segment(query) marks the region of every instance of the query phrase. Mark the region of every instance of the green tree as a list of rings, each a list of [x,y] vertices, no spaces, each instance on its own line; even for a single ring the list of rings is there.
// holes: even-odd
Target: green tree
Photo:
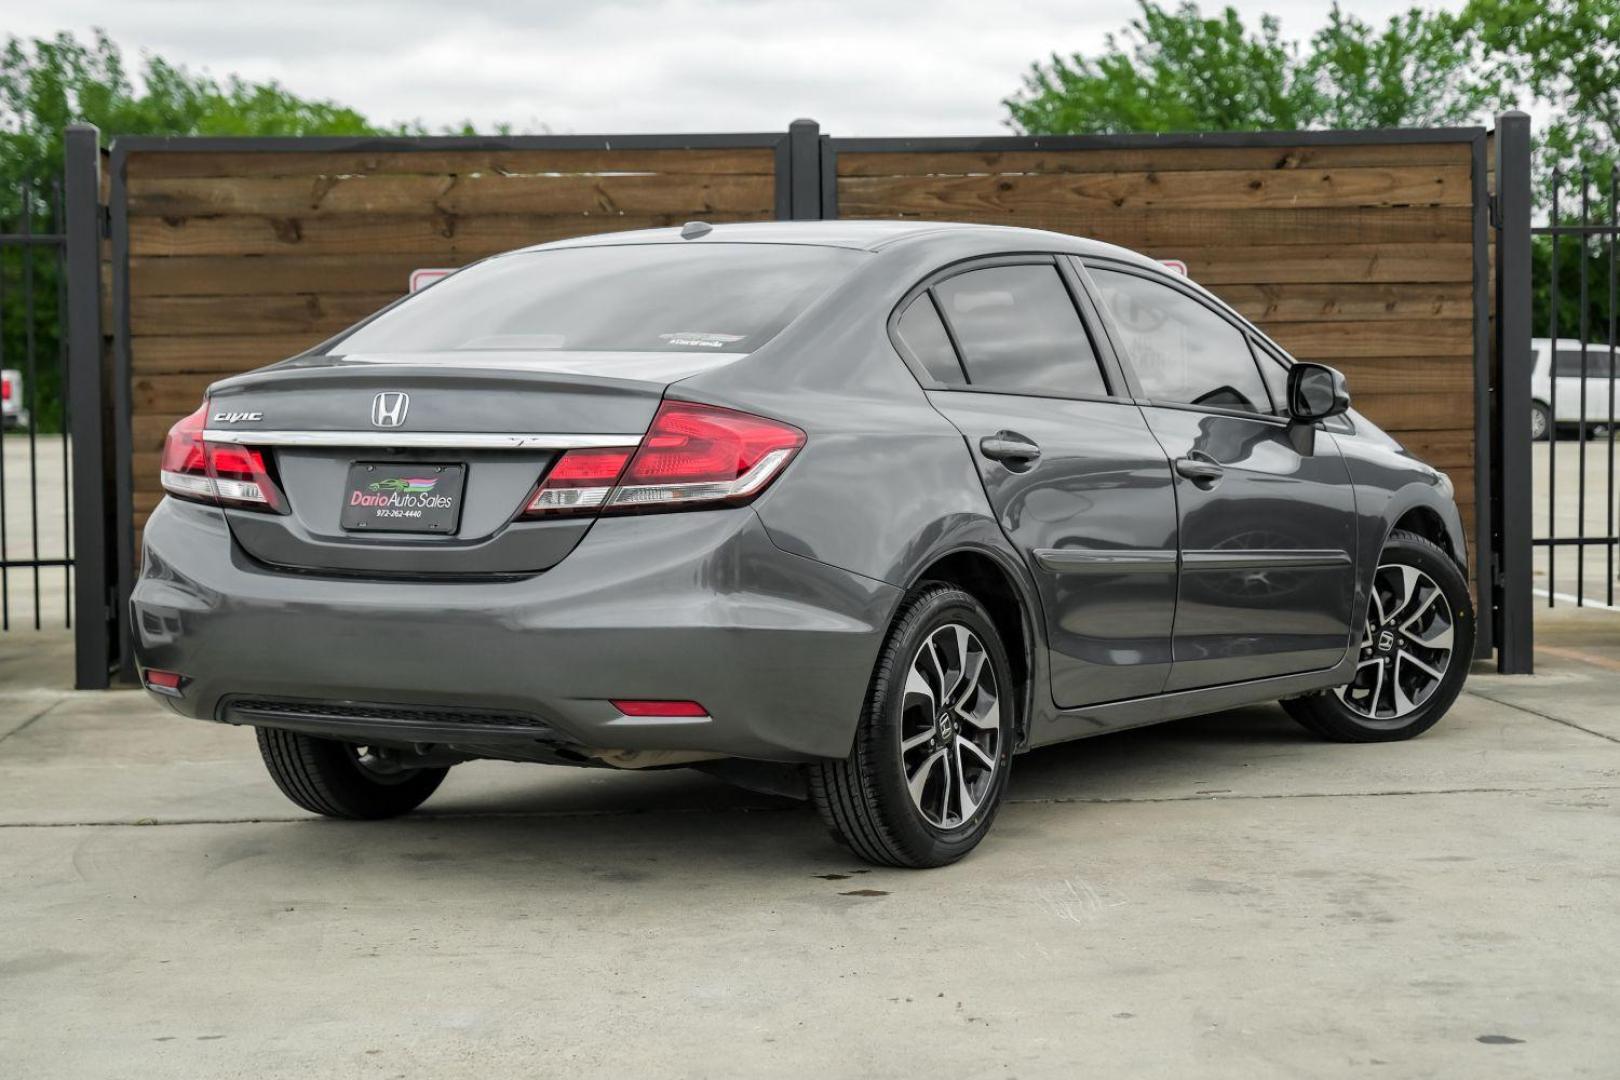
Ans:
[[[1548,110],[1550,118],[1539,138],[1547,169],[1556,163],[1568,171],[1583,165],[1599,173],[1613,163],[1620,144],[1620,4],[1617,0],[1470,0],[1461,14],[1488,49],[1489,63],[1499,81],[1523,88]]]
[[[1583,188],[1588,199],[1586,214],[1594,221],[1612,221],[1615,168],[1620,161],[1620,9],[1618,0],[1471,0],[1460,13],[1489,50],[1488,61],[1495,77],[1532,97],[1537,116],[1535,172],[1541,215],[1562,225],[1580,223]],[[1555,256],[1551,237],[1537,237],[1533,256],[1534,326],[1536,334],[1550,333],[1552,309],[1551,281],[1557,265],[1559,336],[1574,338],[1581,335],[1580,268],[1584,262],[1588,274],[1587,340],[1609,340],[1609,243],[1596,237],[1561,236]]]
[[[1227,7],[1218,18],[1204,18],[1195,4],[1187,3],[1172,11],[1143,0],[1140,14],[1121,35],[1108,35],[1103,53],[1095,57],[1053,55],[1048,64],[1033,64],[1021,93],[1005,101],[1010,125],[1020,133],[1047,134],[1279,129],[1301,127],[1316,110],[1314,88],[1301,75],[1297,48],[1282,41],[1278,20],[1264,16],[1259,33],[1250,33],[1235,10]]]
[[[1334,5],[1327,25],[1314,35],[1303,68],[1316,91],[1313,125],[1344,129],[1458,125],[1481,119],[1484,113],[1503,102],[1501,82],[1479,63],[1484,47],[1466,23],[1446,13],[1414,9],[1391,18],[1381,31]]]
[[[53,228],[54,186],[61,175],[64,127],[73,122],[91,122],[109,135],[266,135],[367,134],[379,131],[356,111],[328,101],[302,99],[277,84],[195,74],[155,56],[144,59],[138,80],[130,76],[119,48],[99,31],[88,45],[69,34],[25,41],[11,36],[0,54],[0,229],[19,229],[25,216],[35,232]],[[0,344],[7,367],[20,366],[31,330],[39,365],[27,393],[42,430],[57,430],[61,416],[58,327],[59,277],[57,264],[40,250],[8,250],[0,262]],[[31,279],[35,318],[29,320],[25,301]]]
[[[1442,12],[1408,11],[1379,30],[1334,6],[1327,25],[1304,48],[1284,39],[1276,17],[1262,16],[1258,33],[1250,30],[1232,7],[1208,18],[1189,0],[1171,11],[1150,0],[1140,0],[1140,14],[1121,35],[1109,35],[1102,53],[1092,58],[1077,54],[1033,65],[1020,92],[1005,101],[1011,128],[1029,134],[1295,129],[1319,127],[1389,127],[1452,124],[1477,116],[1502,100],[1498,73],[1478,63],[1484,47],[1466,21]]]

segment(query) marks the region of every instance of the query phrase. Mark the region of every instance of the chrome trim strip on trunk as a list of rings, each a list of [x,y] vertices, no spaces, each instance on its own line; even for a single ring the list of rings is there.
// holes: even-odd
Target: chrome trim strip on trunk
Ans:
[[[1054,573],[1067,574],[1174,573],[1177,567],[1177,554],[1176,550],[1150,549],[1036,549],[1033,555],[1041,568]]]
[[[1236,549],[1187,551],[1182,553],[1182,567],[1189,571],[1223,571],[1253,569],[1297,570],[1349,566],[1352,561],[1348,552],[1335,549],[1286,549],[1280,550]]]
[[[203,434],[205,441],[256,446],[463,449],[565,449],[637,446],[643,437],[642,433],[610,434],[564,434],[453,432],[349,431],[300,431],[233,429],[206,429]]]

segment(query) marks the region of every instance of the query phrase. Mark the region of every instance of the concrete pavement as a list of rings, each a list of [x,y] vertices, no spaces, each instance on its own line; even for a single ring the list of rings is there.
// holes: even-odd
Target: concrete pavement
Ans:
[[[482,763],[458,767],[423,813],[393,823],[353,824],[312,820],[281,799],[261,770],[250,733],[171,718],[134,692],[77,695],[48,688],[67,661],[61,638],[0,638],[0,1053],[14,1077],[769,1076],[1155,1076],[1614,1077],[1620,1065],[1620,735],[1620,616],[1542,627],[1541,676],[1476,677],[1448,720],[1414,743],[1353,748],[1316,742],[1268,706],[1036,752],[1016,760],[1010,800],[987,844],[958,866],[926,873],[868,870],[826,840],[812,813],[681,771],[639,776]]]

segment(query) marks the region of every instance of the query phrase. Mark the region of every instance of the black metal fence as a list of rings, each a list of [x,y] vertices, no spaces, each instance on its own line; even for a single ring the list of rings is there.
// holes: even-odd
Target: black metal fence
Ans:
[[[1559,603],[1615,605],[1616,588],[1616,527],[1617,315],[1620,311],[1620,224],[1620,172],[1594,176],[1588,169],[1569,173],[1551,171],[1547,223],[1532,229],[1534,326],[1540,334],[1532,341],[1531,427],[1538,448],[1537,474],[1543,489],[1532,545],[1544,551],[1542,582],[1536,590],[1550,607]]]
[[[0,631],[72,625],[73,558],[71,536],[70,441],[66,436],[67,341],[63,330],[66,307],[65,197],[60,180],[42,188],[27,186],[0,194]]]

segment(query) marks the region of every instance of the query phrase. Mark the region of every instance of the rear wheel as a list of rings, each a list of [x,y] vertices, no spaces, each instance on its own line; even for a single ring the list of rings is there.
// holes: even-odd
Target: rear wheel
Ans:
[[[1531,408],[1531,436],[1533,441],[1544,441],[1548,439],[1553,428],[1550,409],[1544,404],[1537,402],[1533,402]]]
[[[1395,531],[1386,545],[1374,578],[1372,594],[1359,641],[1356,674],[1348,685],[1282,702],[1286,711],[1311,731],[1335,741],[1360,742],[1390,741],[1412,738],[1433,726],[1448,710],[1465,682],[1474,647],[1474,613],[1466,579],[1457,564],[1432,542],[1409,532]]]
[[[989,830],[1008,780],[1016,714],[1015,690],[1004,648],[988,613],[973,596],[948,584],[920,586],[908,599],[889,634],[872,677],[854,747],[848,758],[812,765],[807,771],[812,801],[835,836],[865,860],[882,865],[918,868],[948,865],[971,851]]]
[[[448,772],[448,767],[400,768],[392,764],[387,750],[335,741],[278,729],[257,728],[260,753],[276,786],[294,803],[307,811],[331,817],[350,819],[381,819],[400,815],[415,809],[435,791]]]

